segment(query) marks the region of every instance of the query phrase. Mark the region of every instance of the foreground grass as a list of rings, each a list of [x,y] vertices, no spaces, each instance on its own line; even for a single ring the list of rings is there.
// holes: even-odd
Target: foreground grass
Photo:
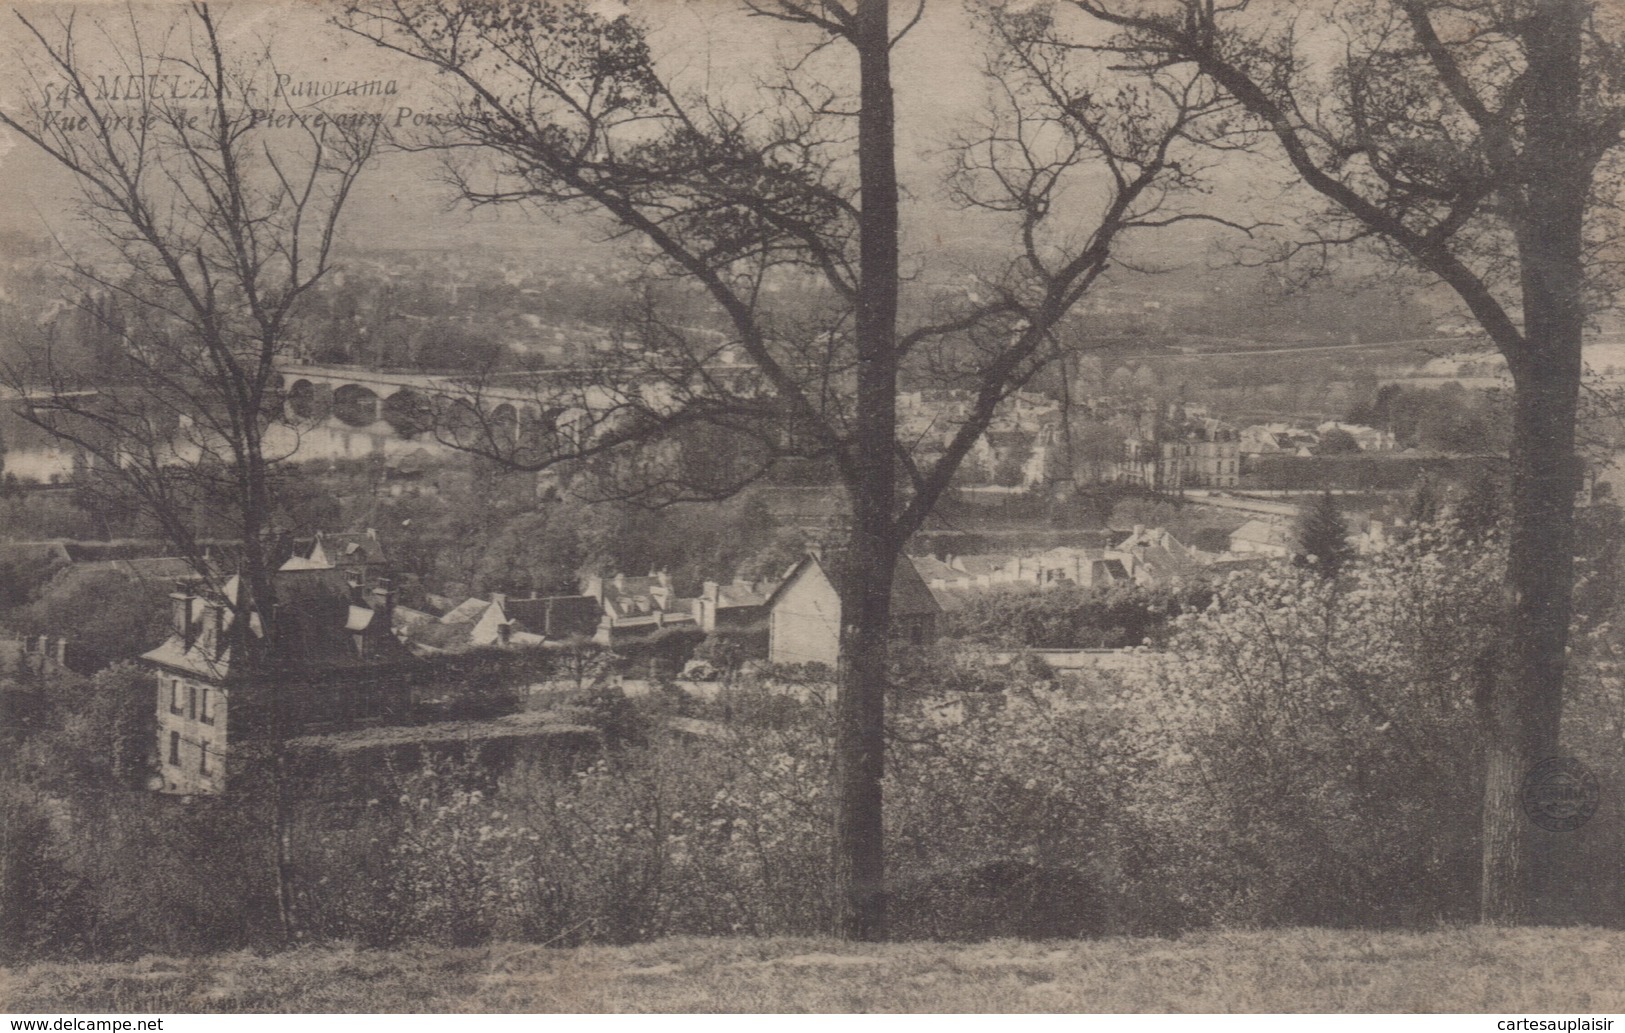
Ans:
[[[1498,929],[1478,927],[1422,933],[1303,930],[1193,934],[1180,939],[1127,938],[1058,942],[847,944],[831,940],[677,938],[628,947],[556,949],[511,943],[469,950],[417,946],[389,952],[321,946],[266,957],[245,952],[181,959],[150,957],[131,963],[34,965],[0,972],[0,1010],[14,1013],[361,1012],[981,1012],[1616,1012],[1625,1010],[1625,932],[1590,929]]]

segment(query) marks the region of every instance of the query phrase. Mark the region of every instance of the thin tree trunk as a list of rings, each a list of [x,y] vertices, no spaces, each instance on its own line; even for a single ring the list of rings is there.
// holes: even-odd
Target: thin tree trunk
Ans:
[[[281,939],[285,945],[292,945],[297,937],[297,925],[294,904],[292,842],[292,831],[286,792],[286,761],[282,743],[279,739],[271,744],[275,754],[272,760],[273,819],[275,842],[275,856],[276,898]]]
[[[856,8],[854,34],[861,74],[858,148],[861,200],[860,239],[861,280],[856,323],[858,359],[855,424],[845,469],[854,518],[849,548],[841,569],[841,660],[837,688],[835,781],[836,797],[834,882],[836,933],[849,939],[876,940],[885,937],[884,849],[882,788],[887,645],[889,632],[891,576],[901,547],[896,537],[895,439],[897,374],[896,321],[898,298],[898,204],[887,0],[862,0]]]

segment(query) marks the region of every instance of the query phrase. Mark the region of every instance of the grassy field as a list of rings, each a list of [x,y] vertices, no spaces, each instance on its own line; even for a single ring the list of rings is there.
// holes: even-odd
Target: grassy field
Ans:
[[[244,952],[180,959],[154,957],[117,964],[44,964],[0,971],[0,1010],[13,1013],[366,1012],[1052,1012],[1625,1012],[1625,932],[1590,929],[1464,929],[1419,933],[1302,930],[1194,934],[1180,939],[1111,939],[1098,941],[856,945],[820,940],[675,938],[637,946],[556,949],[514,943],[459,950],[418,947],[389,952],[325,946],[266,956]]]

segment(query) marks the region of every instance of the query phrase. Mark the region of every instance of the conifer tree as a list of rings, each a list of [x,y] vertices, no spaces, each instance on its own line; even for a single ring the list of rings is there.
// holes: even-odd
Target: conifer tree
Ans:
[[[1296,536],[1299,552],[1324,578],[1335,578],[1355,553],[1348,539],[1348,528],[1335,499],[1330,491],[1326,491],[1311,505],[1301,512],[1296,531]]]

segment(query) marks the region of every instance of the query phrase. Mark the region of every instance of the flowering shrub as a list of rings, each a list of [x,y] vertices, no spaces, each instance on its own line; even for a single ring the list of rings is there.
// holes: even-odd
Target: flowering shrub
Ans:
[[[1140,829],[1128,876],[1150,896],[1167,886],[1162,909],[1177,922],[1394,923],[1470,913],[1476,885],[1480,766],[1475,704],[1500,626],[1500,549],[1469,546],[1446,527],[1428,528],[1333,580],[1285,568],[1229,579],[1206,611],[1177,617],[1167,653],[1140,681],[1144,699],[1137,736],[1160,760],[1132,800],[1133,823]]]
[[[468,788],[468,772],[431,767],[402,781],[397,838],[389,849],[385,893],[371,940],[436,939],[462,945],[504,936],[554,944],[590,942],[628,943],[674,933],[719,934],[822,930],[829,817],[820,804],[828,763],[817,737],[750,730],[722,742],[695,743],[671,738],[636,750],[613,752],[566,776],[544,768],[523,769],[506,778],[495,795]]]
[[[899,936],[1067,935],[1178,930],[1206,924],[1415,924],[1474,915],[1481,797],[1478,697],[1493,674],[1503,624],[1501,547],[1426,524],[1381,554],[1353,561],[1335,580],[1287,566],[1224,580],[1204,608],[1171,618],[1165,651],[1138,650],[1119,673],[1060,678],[1030,656],[966,644],[898,652],[888,704],[886,815],[893,932]],[[364,806],[339,789],[295,811],[295,905],[305,937],[471,944],[499,937],[562,945],[693,935],[823,934],[834,910],[826,893],[832,843],[828,672],[779,668],[738,677],[717,702],[681,706],[600,690],[605,715],[640,733],[601,753],[495,775],[475,764],[426,766]],[[60,914],[85,916],[73,944],[47,944],[36,931],[0,944],[15,954],[79,950],[93,931],[109,948],[247,943],[253,931],[207,926],[249,912],[270,926],[270,840],[247,832],[270,827],[224,798],[176,812],[156,802],[57,850],[45,805],[15,817],[41,836],[41,850],[8,854],[0,890],[51,897]],[[1554,863],[1569,918],[1599,923],[1625,920],[1625,890],[1615,876],[1625,837],[1617,809],[1625,779],[1625,622],[1601,609],[1585,614],[1576,633],[1563,740],[1603,781],[1602,809]],[[60,860],[72,879],[40,881]]]
[[[1125,793],[1141,778],[1148,756],[1121,715],[1125,701],[1121,684],[1108,676],[1062,681],[1022,663],[995,665],[974,657],[962,665],[982,674],[949,679],[972,689],[907,697],[895,711],[887,788],[890,861],[899,889],[894,905],[894,924],[901,936],[1066,935],[1103,931],[1119,922],[1113,888]],[[977,684],[1002,673],[1003,691],[989,692]]]
[[[535,863],[540,833],[509,820],[505,812],[488,804],[481,789],[465,788],[450,772],[430,767],[404,780],[397,813],[401,828],[392,849],[392,869],[385,909],[393,926],[390,937],[439,940],[460,946],[482,943],[498,932],[511,933],[508,920],[549,904],[558,890]]]

